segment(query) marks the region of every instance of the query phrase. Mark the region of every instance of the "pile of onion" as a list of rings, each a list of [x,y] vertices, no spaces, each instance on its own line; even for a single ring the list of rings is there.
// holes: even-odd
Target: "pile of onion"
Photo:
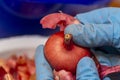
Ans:
[[[76,72],[76,69],[78,61],[84,57],[86,56],[93,57],[94,57],[95,63],[96,61],[96,66],[100,65],[99,64],[97,60],[93,55],[89,49],[81,46],[76,45],[72,40],[72,35],[70,34],[64,34],[64,29],[67,25],[71,24],[74,20],[76,20],[75,18],[69,15],[62,13],[52,13],[54,14],[50,14],[44,17],[40,22],[41,23],[43,28],[49,28],[54,29],[58,24],[60,27],[60,31],[50,36],[46,43],[44,47],[44,52],[45,56],[49,63],[56,71],[65,70],[71,72],[73,74],[77,73]]]

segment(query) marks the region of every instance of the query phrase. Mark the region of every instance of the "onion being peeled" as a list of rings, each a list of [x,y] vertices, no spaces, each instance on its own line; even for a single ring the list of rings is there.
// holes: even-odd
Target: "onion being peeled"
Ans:
[[[89,49],[81,46],[79,46],[73,43],[72,39],[72,35],[70,34],[64,34],[64,32],[63,32],[66,26],[74,23],[75,24],[79,24],[79,21],[70,15],[63,13],[52,13],[54,14],[50,14],[42,18],[40,22],[41,23],[43,28],[46,28],[55,29],[57,25],[60,27],[60,32],[58,32],[50,36],[46,43],[44,47],[44,53],[46,58],[51,66],[57,71],[63,70],[73,73],[71,74],[75,74],[76,73],[76,69],[78,61],[84,57],[86,56],[91,57],[93,58],[96,64],[96,65],[98,69],[100,65],[96,58],[91,52]]]
[[[91,53],[89,49],[88,48],[84,48],[80,46],[78,46],[72,42],[71,43],[72,39],[69,43],[69,40],[67,44],[67,41],[65,42],[66,39],[64,38],[64,34],[63,32],[59,32],[54,34],[50,37],[49,38],[46,43],[44,49],[45,56],[48,61],[53,68],[57,71],[64,69],[65,70],[72,72],[74,74],[76,72],[76,68],[78,61],[82,58],[86,56],[91,56]]]

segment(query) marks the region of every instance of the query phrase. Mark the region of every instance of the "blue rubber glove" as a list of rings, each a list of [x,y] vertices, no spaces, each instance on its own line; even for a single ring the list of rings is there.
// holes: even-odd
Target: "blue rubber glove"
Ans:
[[[73,35],[73,40],[76,44],[91,48],[105,46],[111,46],[117,48],[119,51],[120,45],[120,26],[119,28],[120,24],[119,25],[120,21],[120,9],[118,8],[103,8],[101,9],[95,10],[87,13],[79,14],[75,17],[83,24],[74,24],[70,25],[65,29],[65,33],[69,33]],[[84,58],[80,60],[77,66],[77,80],[100,80],[99,76],[98,75],[98,71],[97,73],[96,67],[93,60],[91,58],[85,57]],[[43,54],[43,46],[39,46],[37,49],[35,59],[37,76],[37,80],[53,80],[52,69],[46,60]],[[98,58],[100,62],[107,65],[111,65],[110,61],[105,57],[103,56],[102,58],[99,54],[98,57]],[[110,80],[109,78],[105,78],[104,80]]]
[[[93,48],[93,47],[110,46],[112,46],[118,49],[119,51],[120,49],[120,8],[101,8],[103,9],[98,9],[93,11],[81,14],[76,15],[76,18],[83,24],[73,24],[68,26],[65,30],[65,34],[68,33],[72,34],[73,36],[73,40],[76,44],[81,45],[87,47]]]
[[[120,17],[120,8],[101,8],[103,9],[99,9],[85,13],[76,15],[76,19],[78,19],[79,20],[81,24],[76,24],[68,25],[66,29],[65,30],[65,34],[68,33],[73,35],[73,40],[76,44],[91,48],[98,47],[109,46],[108,49],[109,51],[109,47],[113,47],[117,50],[120,51]],[[77,80],[87,80],[85,79],[94,80],[99,80],[98,76],[95,74],[97,74],[95,70],[97,69],[94,67],[91,68],[93,69],[91,70],[88,69],[92,69],[89,67],[85,67],[91,62],[87,62],[88,60],[84,63],[83,64],[83,68],[81,69],[82,65],[81,67],[82,62],[78,64],[77,71],[78,72],[83,75],[79,75],[77,72]],[[116,55],[115,54],[113,58],[113,53],[111,58],[111,55],[106,55],[102,53],[103,54],[97,54],[97,52],[95,52],[98,59],[99,59],[100,63],[109,66],[117,65],[119,64],[120,66],[120,59],[116,57]],[[104,80],[111,80],[108,78],[104,78]],[[91,63],[91,66],[95,65]],[[89,70],[89,72],[84,72],[87,71]],[[88,73],[92,73],[91,75]],[[110,51],[107,52],[110,53]],[[116,52],[118,51],[114,51]],[[118,53],[120,53],[119,51]]]

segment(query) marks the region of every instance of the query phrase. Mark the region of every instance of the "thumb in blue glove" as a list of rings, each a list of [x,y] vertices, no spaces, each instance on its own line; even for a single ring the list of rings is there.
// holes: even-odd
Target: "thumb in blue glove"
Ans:
[[[85,57],[81,59],[78,63],[77,67],[76,80],[100,80],[98,72],[94,61],[92,61],[94,60],[89,57]]]
[[[42,45],[41,45],[37,47],[35,55],[35,59],[36,71],[36,76],[37,80],[53,80],[52,68],[51,67],[48,63],[46,59],[45,58],[43,50],[44,46]]]

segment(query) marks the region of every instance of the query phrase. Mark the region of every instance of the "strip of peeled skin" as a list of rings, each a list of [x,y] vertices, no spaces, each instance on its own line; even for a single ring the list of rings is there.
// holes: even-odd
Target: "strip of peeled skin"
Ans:
[[[113,66],[111,67],[102,65],[102,69],[101,76],[103,78],[108,75],[116,72],[120,72],[120,65]]]
[[[51,14],[50,14],[44,17],[40,20],[40,24],[42,24],[42,27],[45,28],[55,29],[57,25],[58,26],[60,27],[60,31],[63,31],[66,26],[73,23],[76,19],[73,17],[67,14],[63,13],[53,13]]]

